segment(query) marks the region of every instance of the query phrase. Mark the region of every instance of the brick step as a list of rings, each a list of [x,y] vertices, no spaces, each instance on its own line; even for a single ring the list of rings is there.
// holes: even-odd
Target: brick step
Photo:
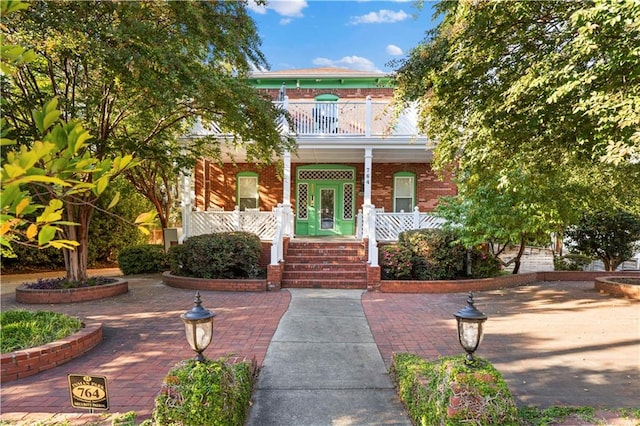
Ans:
[[[303,249],[293,248],[289,247],[287,255],[290,256],[320,256],[318,255],[327,256],[363,256],[363,252],[359,250],[353,249]]]
[[[289,255],[285,256],[285,263],[298,264],[360,264],[364,264],[364,260],[359,256],[339,256],[341,257],[334,256],[332,257],[319,255],[315,256],[294,256]]]
[[[338,263],[334,262],[330,263],[300,263],[286,262],[286,270],[289,271],[313,272],[334,271],[357,272],[366,272],[365,265],[364,263]]]
[[[327,271],[316,271],[312,272],[308,271],[297,271],[285,270],[282,276],[283,280],[294,280],[298,279],[305,280],[311,280],[318,279],[339,281],[360,280],[366,280],[366,271],[341,271],[337,270]]]
[[[294,279],[288,280],[282,279],[282,288],[310,288],[333,289],[366,289],[367,285],[366,280],[353,280],[349,281],[326,279]]]

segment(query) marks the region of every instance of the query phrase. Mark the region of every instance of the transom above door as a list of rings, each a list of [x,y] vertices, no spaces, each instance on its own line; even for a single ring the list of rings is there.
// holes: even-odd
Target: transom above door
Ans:
[[[296,197],[297,201],[296,218],[296,235],[316,236],[329,235],[353,235],[355,231],[355,168],[341,165],[312,165],[298,167],[296,171]]]

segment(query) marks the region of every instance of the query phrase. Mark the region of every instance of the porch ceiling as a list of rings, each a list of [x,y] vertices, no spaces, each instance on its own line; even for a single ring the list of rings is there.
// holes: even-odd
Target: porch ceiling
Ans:
[[[333,140],[299,140],[298,150],[291,156],[293,162],[310,163],[363,163],[365,159],[365,148],[372,148],[372,163],[430,163],[433,158],[433,147],[428,148],[426,139],[422,138],[418,140],[402,139],[382,139],[375,142],[355,139]],[[223,161],[227,162],[231,161],[242,162],[247,161],[243,149],[223,148]]]

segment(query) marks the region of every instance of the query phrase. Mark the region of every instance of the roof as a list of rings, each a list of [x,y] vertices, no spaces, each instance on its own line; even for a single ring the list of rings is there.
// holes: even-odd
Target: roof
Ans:
[[[289,88],[313,88],[317,89],[324,88],[361,88],[384,87],[392,87],[393,76],[380,72],[362,71],[333,67],[319,67],[321,68],[293,69],[274,71],[256,71],[251,74],[248,79],[256,88],[267,89],[275,89],[280,88],[283,83]]]
[[[272,78],[291,78],[298,77],[302,78],[325,77],[329,77],[336,78],[340,77],[349,78],[364,78],[368,77],[373,78],[390,77],[390,75],[380,72],[353,70],[345,68],[331,67],[320,67],[318,68],[292,69],[273,71],[256,71],[251,74],[251,78],[271,79]]]

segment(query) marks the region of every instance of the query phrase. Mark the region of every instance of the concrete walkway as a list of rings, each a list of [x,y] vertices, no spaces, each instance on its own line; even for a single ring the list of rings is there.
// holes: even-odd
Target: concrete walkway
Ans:
[[[287,426],[324,425],[411,425],[397,396],[371,332],[361,304],[362,290],[320,290],[288,289],[292,296],[289,308],[281,320],[268,349],[253,395],[253,404],[247,424],[251,426],[272,425]]]

